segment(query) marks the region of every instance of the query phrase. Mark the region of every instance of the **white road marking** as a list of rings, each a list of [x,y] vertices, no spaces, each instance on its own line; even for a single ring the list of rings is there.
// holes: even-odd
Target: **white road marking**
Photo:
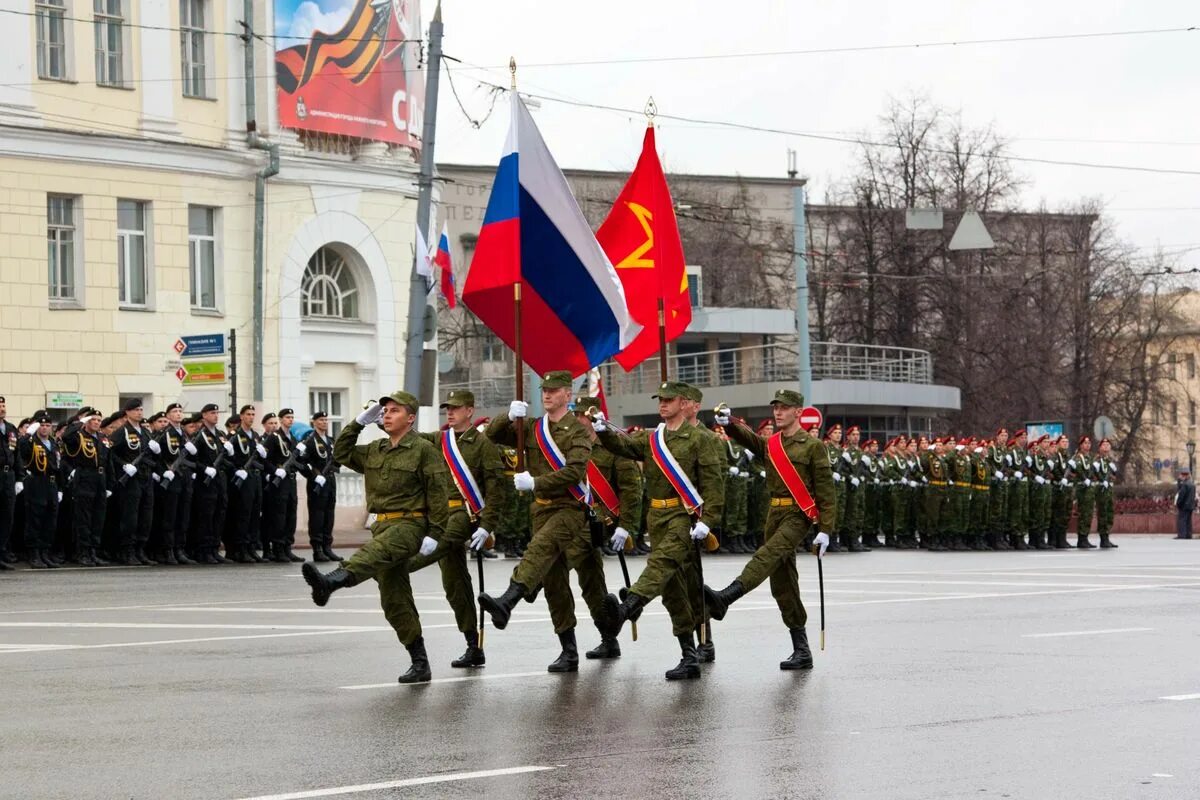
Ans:
[[[311,631],[235,636],[223,636],[165,640],[141,641],[94,644],[32,645],[21,646],[31,649],[0,650],[0,655],[27,652],[52,652],[74,650],[92,650],[199,643],[226,641],[300,637],[360,633],[367,629],[329,629]],[[390,632],[391,628],[378,628]]]
[[[1175,777],[1171,774],[1161,773],[1153,773],[1150,777],[1161,778],[1171,778]]]
[[[1192,574],[1173,575],[1165,574],[1094,573],[1080,572],[1007,572],[1003,576],[1022,577],[1074,577],[1103,579],[1114,578],[1147,579],[1155,580],[1160,579],[1170,579],[1191,580],[1198,577]]]
[[[520,766],[498,769],[444,774],[375,783],[344,786],[280,794],[264,795],[246,798],[240,800],[298,800],[368,792],[407,787],[505,776],[555,770],[553,766]]]
[[[472,675],[466,675],[458,677],[433,679],[427,683],[435,684],[456,683],[475,681],[520,678],[552,675],[543,669],[543,671],[500,674],[489,674],[483,673]],[[344,690],[358,690],[384,688],[393,688],[402,685],[395,681],[385,683],[342,686],[336,688]]]
[[[225,607],[219,608],[197,607],[175,607],[165,610],[172,612],[235,613],[263,613],[268,612],[314,614],[371,614],[383,617],[383,612],[379,607],[362,609],[342,608],[298,607],[289,608],[267,607]],[[418,609],[419,615],[434,614],[454,614],[453,610],[447,607],[435,609]]]
[[[284,597],[244,599],[208,602],[202,601],[195,601],[188,603],[114,606],[74,607],[45,609],[8,610],[0,611],[0,615],[41,614],[56,613],[137,610],[151,610],[168,609],[181,606],[215,606],[235,604],[274,602],[282,602],[295,599],[294,596]]]
[[[961,580],[928,580],[906,579],[876,579],[842,578],[838,577],[838,582],[844,584],[907,584],[936,586],[941,585],[964,585],[981,587],[1002,586],[1021,587],[1105,587],[1114,585],[1107,583],[1097,583],[1091,584],[1085,583],[1023,582],[995,581]]]
[[[231,624],[209,623],[127,623],[105,622],[68,622],[49,621],[45,622],[0,622],[0,628],[71,628],[94,629],[210,629],[233,630],[325,630],[364,631],[391,630],[385,626],[297,625],[271,624]]]
[[[1039,638],[1070,637],[1119,633],[1142,632],[1154,631],[1154,628],[1144,627],[1136,627],[1132,628],[1106,629],[1047,633],[1025,634],[1021,638]]]
[[[1196,693],[1190,694],[1169,696],[1165,696],[1158,698],[1161,700],[1182,701],[1193,700],[1200,700],[1200,693]]]

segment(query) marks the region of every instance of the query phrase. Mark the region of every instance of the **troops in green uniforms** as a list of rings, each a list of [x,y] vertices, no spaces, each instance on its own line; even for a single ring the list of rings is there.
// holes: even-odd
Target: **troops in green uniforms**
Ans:
[[[1046,450],[1047,437],[1043,435],[1030,443],[1028,458],[1028,474],[1031,481],[1029,488],[1029,511],[1028,515],[1029,543],[1030,547],[1040,550],[1048,549],[1050,545],[1046,542],[1050,517],[1052,468]]]
[[[569,571],[576,570],[584,600],[602,637],[608,632],[603,604],[607,591],[602,564],[595,559],[585,516],[586,470],[592,445],[587,430],[569,411],[572,375],[564,371],[551,371],[544,376],[541,386],[545,416],[529,421],[524,438],[525,470],[513,476],[515,490],[533,493],[532,538],[504,593],[498,597],[480,593],[479,601],[498,629],[506,628],[513,607],[521,598],[532,597],[539,586],[544,587],[553,625],[561,645],[561,654],[547,669],[552,672],[573,672],[578,670],[575,605],[569,582]],[[495,443],[510,446],[518,443],[516,423],[527,415],[527,403],[513,400],[507,416],[493,419],[486,432]]]
[[[1072,492],[1068,476],[1069,470],[1067,448],[1069,440],[1063,435],[1051,440],[1048,455],[1051,477],[1051,498],[1050,521],[1048,531],[1048,546],[1057,549],[1064,549],[1069,547],[1066,536],[1071,509]]]
[[[864,485],[865,490],[862,537],[862,546],[864,550],[882,547],[883,543],[877,538],[881,527],[881,509],[884,486],[881,474],[881,467],[877,440],[869,439],[863,444],[863,456],[865,468]]]
[[[1094,547],[1089,540],[1096,498],[1095,481],[1096,471],[1094,465],[1094,459],[1091,453],[1091,437],[1085,435],[1080,438],[1077,451],[1068,463],[1075,488],[1075,495],[1077,511],[1077,547],[1081,549],[1089,549]]]
[[[642,461],[648,497],[647,527],[652,547],[643,573],[619,602],[612,594],[607,599],[614,637],[625,621],[637,619],[645,605],[660,595],[670,617],[673,631],[681,647],[681,663],[666,673],[667,680],[690,679],[700,677],[700,657],[693,635],[705,621],[695,597],[699,594],[697,564],[699,557],[696,542],[705,540],[722,513],[720,502],[708,502],[722,491],[723,452],[712,447],[711,432],[690,424],[687,411],[694,388],[682,382],[663,383],[656,394],[662,423],[653,431],[641,431],[632,435],[619,434],[600,419],[595,424],[602,446],[618,455]]]
[[[431,672],[409,578],[408,559],[433,553],[446,531],[449,514],[448,480],[444,461],[436,449],[413,430],[418,407],[417,397],[399,390],[381,398],[344,427],[334,443],[335,458],[341,464],[364,475],[367,510],[377,515],[371,530],[371,540],[335,570],[323,575],[312,561],[304,563],[301,573],[312,588],[313,603],[324,607],[333,591],[373,578],[378,582],[383,613],[412,658],[412,667],[398,678],[400,683],[429,682]],[[356,442],[364,427],[379,421],[387,437],[363,446]]]
[[[477,551],[485,547],[497,525],[505,494],[502,463],[497,447],[472,425],[475,398],[471,392],[462,390],[450,392],[440,407],[446,411],[447,429],[419,435],[437,449],[445,463],[449,512],[445,531],[433,551],[408,559],[407,567],[410,573],[434,563],[438,564],[447,601],[454,612],[456,622],[466,641],[467,649],[461,657],[450,662],[453,668],[483,667],[487,661],[480,643],[474,592],[466,554],[467,544]],[[453,442],[443,441],[444,437],[453,437]]]
[[[1097,531],[1101,548],[1108,549],[1119,547],[1110,541],[1110,533],[1115,513],[1113,486],[1117,472],[1117,466],[1111,455],[1111,444],[1107,438],[1102,438],[1098,444],[1098,457],[1094,462],[1096,489],[1096,503]]]
[[[714,619],[723,619],[730,605],[768,579],[772,592],[791,637],[792,654],[779,664],[782,670],[811,669],[813,662],[805,630],[807,614],[800,596],[795,555],[814,524],[819,532],[814,541],[822,555],[829,541],[826,529],[836,525],[836,494],[826,450],[821,443],[800,428],[798,415],[805,402],[797,391],[780,389],[771,401],[783,457],[787,463],[777,464],[774,457],[768,457],[768,439],[756,434],[743,424],[735,423],[727,414],[716,417],[734,439],[752,451],[767,464],[768,488],[772,499],[763,546],[754,554],[737,579],[720,591],[704,588],[709,611]],[[815,516],[811,518],[799,505],[808,493],[815,502]]]

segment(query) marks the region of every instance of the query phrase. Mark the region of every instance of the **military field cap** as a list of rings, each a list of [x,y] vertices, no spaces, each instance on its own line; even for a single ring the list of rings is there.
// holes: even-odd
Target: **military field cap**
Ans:
[[[322,410],[318,410],[311,415],[311,420],[314,421],[320,419],[324,419],[328,417],[328,413]]]
[[[691,399],[688,391],[691,387],[687,383],[676,381],[668,381],[661,384],[656,394],[652,395],[652,399],[673,399],[679,397]]]
[[[474,407],[475,403],[475,399],[473,393],[467,390],[454,390],[448,393],[445,401],[440,406],[440,408],[455,407]]]
[[[278,415],[279,417],[288,416],[294,416],[294,410],[290,408],[284,408],[279,410]]]
[[[415,411],[419,407],[419,403],[416,397],[410,393],[401,390],[398,390],[388,395],[379,398],[379,403],[385,405],[389,400]]]
[[[540,388],[544,389],[571,388],[573,381],[573,377],[569,371],[558,370],[547,372],[542,378]]]
[[[127,400],[122,407],[122,411],[127,412],[139,409],[143,407],[143,402],[141,398],[132,398],[134,399]]]
[[[214,403],[208,403],[203,406],[200,411],[201,414],[212,412],[219,411],[219,406]]]
[[[271,412],[267,412],[262,418],[260,422],[264,424],[269,421],[276,418],[276,414]]]
[[[780,389],[775,392],[774,397],[770,404],[779,404],[792,407],[804,407],[804,399],[801,393],[797,391],[788,389]]]
[[[239,415],[247,412],[248,411],[254,411],[254,406],[251,404],[246,404],[241,407],[239,411]]]
[[[687,399],[698,403],[703,401],[703,392],[696,386],[689,384],[683,384],[686,386],[686,390],[683,396]]]
[[[582,396],[575,399],[574,412],[579,413],[590,411],[594,409],[600,409],[600,403],[598,397]]]

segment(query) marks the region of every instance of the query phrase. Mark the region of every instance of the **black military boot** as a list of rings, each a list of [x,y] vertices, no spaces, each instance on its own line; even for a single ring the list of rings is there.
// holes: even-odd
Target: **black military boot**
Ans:
[[[450,662],[452,668],[472,668],[485,666],[486,661],[484,652],[479,646],[478,630],[472,630],[464,633],[467,645],[467,649],[461,657]]]
[[[224,555],[220,552],[219,548],[212,548],[209,552],[216,563],[221,564],[233,563],[233,559],[228,554]]]
[[[698,679],[701,674],[698,655],[693,640],[693,636],[691,632],[677,636],[681,649],[681,660],[677,666],[664,674],[668,681],[688,679]]]
[[[99,566],[94,556],[95,549],[91,548],[76,548],[76,556],[73,562],[80,566],[87,567],[95,567]]]
[[[865,548],[859,543],[857,535],[851,535],[849,536],[843,536],[844,544],[845,548],[850,552],[854,553],[859,552],[864,552]]]
[[[140,564],[148,566],[158,564],[158,562],[150,557],[145,551],[144,546],[139,545],[134,548],[134,554]]]
[[[811,669],[813,665],[813,658],[808,644],[806,631],[803,627],[798,629],[790,629],[790,633],[793,647],[793,652],[790,657],[780,663],[780,670],[796,670]]]
[[[1105,549],[1114,549],[1119,546],[1110,541],[1109,534],[1105,533],[1103,534],[1099,534],[1100,542],[1100,548]]]
[[[842,544],[848,537],[845,533],[830,535],[830,542],[827,548],[827,552],[843,552]]]
[[[715,660],[715,645],[713,641],[711,625],[701,625],[696,628],[695,633],[698,644],[696,649],[698,658],[701,663],[713,663]],[[702,640],[700,633],[703,629],[705,635]]]
[[[136,555],[136,549],[131,547],[127,547],[117,551],[116,563],[125,566],[137,566],[142,564]]]
[[[1023,534],[1010,534],[1010,539],[1012,547],[1011,549],[1019,551],[1023,551],[1028,549]]]
[[[872,531],[869,536],[864,534],[863,541],[863,545],[869,549],[881,548],[885,547],[885,544],[879,540],[877,533],[878,532]],[[890,539],[890,535],[885,533],[885,539]]]
[[[408,671],[398,677],[398,683],[403,684],[425,683],[431,681],[431,670],[424,643],[423,637],[419,637],[406,647],[413,662]]]
[[[192,565],[198,563],[197,561],[189,557],[184,549],[181,548],[174,551],[175,558],[178,564],[183,565]]]
[[[1055,549],[1069,549],[1071,546],[1067,539],[1067,534],[1065,528],[1062,528],[1057,534],[1054,545]]]
[[[29,566],[33,569],[45,569],[50,568],[50,564],[48,564],[42,555],[44,551],[38,549],[34,549],[30,551],[28,559]]]
[[[601,642],[598,646],[585,653],[587,659],[599,659],[603,660],[620,658],[621,652],[618,641],[615,637],[604,634],[602,634]]]
[[[198,563],[209,565],[217,565],[222,563],[226,563],[214,549],[205,549],[197,553]]]
[[[302,567],[302,575],[311,588],[313,603],[319,606],[325,606],[333,592],[339,589],[356,585],[358,581],[353,574],[341,568],[336,569],[328,573],[322,573],[311,563],[305,563]]]
[[[729,606],[738,599],[745,595],[746,591],[740,581],[734,580],[726,588],[719,591],[715,591],[705,584],[703,588],[707,610],[711,618],[721,621],[725,617]]]
[[[1080,533],[1077,538],[1077,548],[1082,549],[1094,549],[1095,547],[1088,539],[1089,533]]]
[[[563,649],[558,658],[547,667],[547,672],[556,673],[577,672],[579,660],[574,628],[559,634],[560,643]]]
[[[639,534],[636,540],[636,546],[634,552],[635,555],[645,556],[649,554],[651,549],[644,534]]]
[[[282,549],[287,559],[290,563],[302,563],[306,560],[295,553],[290,545],[284,545]]]
[[[333,551],[331,545],[326,545],[322,546],[322,551],[327,559],[332,562],[343,562],[345,559]]]
[[[180,564],[173,550],[169,549],[164,549],[163,554],[156,557],[159,563],[169,565],[176,565]]]
[[[321,545],[316,543],[311,543],[312,561],[319,563],[325,563],[331,561],[325,554]]]
[[[275,563],[291,563],[291,559],[288,556],[286,546],[280,543],[275,543],[269,546],[269,560]],[[263,555],[267,555],[266,550]]]
[[[949,550],[954,551],[966,551],[968,548],[963,541],[963,537],[957,534],[953,534],[950,538]]]
[[[947,548],[942,543],[943,536],[937,534],[931,534],[925,537],[928,541],[928,545],[927,549],[931,552],[944,552]]]
[[[511,580],[509,585],[503,594],[496,599],[485,593],[481,593],[478,598],[481,607],[491,616],[493,624],[497,629],[503,629],[507,626],[513,607],[526,594],[523,585]]]
[[[604,600],[604,609],[608,618],[608,624],[611,636],[615,638],[619,635],[621,628],[626,621],[636,621],[640,616],[642,610],[647,603],[646,599],[623,588],[620,601],[614,594],[608,594]]]

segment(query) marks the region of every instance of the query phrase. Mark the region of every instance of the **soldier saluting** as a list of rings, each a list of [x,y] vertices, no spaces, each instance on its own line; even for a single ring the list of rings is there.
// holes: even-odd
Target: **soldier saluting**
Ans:
[[[58,483],[61,467],[60,447],[53,441],[51,417],[44,411],[36,411],[23,437],[18,440],[18,460],[22,469],[23,497],[25,504],[25,532],[26,544],[30,551],[29,564],[34,569],[55,568],[59,565],[50,555],[56,528],[57,513],[62,492]]]
[[[74,541],[75,562],[84,567],[106,566],[110,563],[99,556],[98,552],[105,519],[107,497],[111,493],[106,482],[111,474],[109,449],[100,436],[101,418],[100,412],[89,406],[81,410],[77,421],[68,426],[62,437],[63,452],[71,469],[72,509],[72,534]]]
[[[804,405],[803,397],[795,390],[779,389],[771,402],[777,433],[769,438],[757,435],[740,420],[735,422],[726,411],[717,413],[716,422],[725,426],[730,436],[764,459],[768,466],[767,487],[772,499],[763,546],[756,552],[737,579],[718,592],[705,586],[705,596],[712,618],[724,619],[728,606],[769,578],[772,592],[791,635],[793,653],[779,665],[784,670],[811,669],[813,662],[805,630],[807,615],[800,597],[795,554],[813,526],[819,531],[813,543],[822,556],[829,542],[827,531],[837,522],[836,493],[826,452],[823,445],[799,426],[799,411]]]

